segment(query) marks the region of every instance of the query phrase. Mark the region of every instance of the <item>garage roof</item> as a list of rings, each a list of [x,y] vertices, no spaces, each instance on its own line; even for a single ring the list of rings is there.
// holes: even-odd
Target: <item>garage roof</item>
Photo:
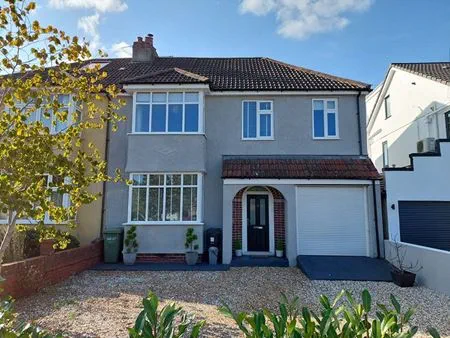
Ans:
[[[366,157],[338,156],[287,156],[289,157],[267,156],[258,157],[252,156],[224,156],[223,162],[222,175],[223,178],[258,179],[343,179],[380,179],[380,175],[370,159]]]

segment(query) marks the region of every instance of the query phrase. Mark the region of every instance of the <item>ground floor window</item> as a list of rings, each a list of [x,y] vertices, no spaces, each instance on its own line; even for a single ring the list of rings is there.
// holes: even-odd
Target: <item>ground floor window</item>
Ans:
[[[199,210],[202,176],[197,173],[137,173],[131,175],[132,184],[130,185],[129,206],[129,221],[134,222],[196,222],[200,221]]]

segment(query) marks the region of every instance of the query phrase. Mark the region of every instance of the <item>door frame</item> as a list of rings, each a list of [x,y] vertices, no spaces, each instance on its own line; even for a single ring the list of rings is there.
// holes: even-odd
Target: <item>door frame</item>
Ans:
[[[248,192],[248,190],[254,186],[249,186],[244,192],[242,198],[242,250],[244,255],[275,255],[275,245],[274,222],[274,202],[272,193],[266,188],[268,187],[263,186],[267,191],[252,191]],[[254,195],[264,195],[268,196],[269,226],[269,251],[248,251],[247,225],[247,194]]]

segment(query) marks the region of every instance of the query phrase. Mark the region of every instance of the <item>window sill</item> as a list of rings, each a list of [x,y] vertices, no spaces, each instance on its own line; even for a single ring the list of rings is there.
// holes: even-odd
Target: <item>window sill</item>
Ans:
[[[188,135],[205,135],[205,133],[203,132],[130,132],[126,134],[129,135],[145,135],[149,136],[156,135]]]
[[[140,226],[202,226],[205,224],[202,222],[134,222],[130,221],[130,222],[123,223],[122,225],[127,226],[133,225]]]
[[[318,141],[325,140],[323,141],[332,140],[340,140],[340,137],[313,137],[313,140],[320,140]]]
[[[275,141],[275,138],[241,138],[242,141]]]

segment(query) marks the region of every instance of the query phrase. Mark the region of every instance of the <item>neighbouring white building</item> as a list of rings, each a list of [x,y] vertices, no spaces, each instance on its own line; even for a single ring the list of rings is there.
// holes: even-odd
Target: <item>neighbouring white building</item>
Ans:
[[[395,63],[390,66],[384,81],[371,93],[366,97],[367,115],[367,126],[368,148],[369,155],[379,171],[384,167],[401,167],[410,165],[409,154],[434,151],[435,140],[449,138],[450,134],[450,62],[428,63]]]

